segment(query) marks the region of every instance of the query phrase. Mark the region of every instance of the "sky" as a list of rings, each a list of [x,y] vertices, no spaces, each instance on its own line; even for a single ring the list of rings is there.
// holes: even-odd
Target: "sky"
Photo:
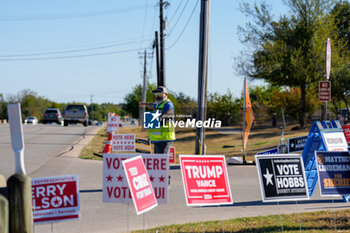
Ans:
[[[25,89],[29,89],[50,100],[62,103],[72,102],[99,103],[122,103],[126,95],[138,84],[142,84],[143,56],[145,49],[147,53],[147,77],[151,83],[156,83],[156,63],[152,48],[155,31],[159,29],[159,0],[57,0],[47,1],[41,0],[21,1],[0,1],[0,93],[5,96],[14,95]],[[165,44],[166,85],[169,90],[176,93],[181,92],[197,99],[200,0],[167,0],[171,4],[163,11],[167,21]],[[240,43],[237,27],[242,26],[249,20],[238,10],[242,0],[210,0],[209,37],[208,91],[223,94],[230,90],[236,98],[241,95],[244,77],[234,70],[234,60],[245,47]],[[286,8],[281,1],[265,0],[270,4],[275,15],[286,12]],[[262,85],[262,82],[251,82],[247,85]],[[254,4],[253,0],[247,1]]]

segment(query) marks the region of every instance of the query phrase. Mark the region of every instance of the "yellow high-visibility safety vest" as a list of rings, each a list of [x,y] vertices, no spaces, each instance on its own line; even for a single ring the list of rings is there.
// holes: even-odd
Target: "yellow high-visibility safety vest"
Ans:
[[[149,137],[152,142],[157,141],[170,141],[175,140],[175,129],[173,124],[168,125],[170,124],[168,123],[165,125],[168,127],[163,127],[161,121],[161,127],[157,129],[158,128],[150,129],[149,132]],[[159,110],[161,112],[165,104],[171,100],[166,100],[160,104],[156,105],[155,110]]]

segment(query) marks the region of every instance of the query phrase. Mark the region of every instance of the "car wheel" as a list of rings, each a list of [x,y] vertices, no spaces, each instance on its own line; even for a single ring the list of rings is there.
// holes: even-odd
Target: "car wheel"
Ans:
[[[82,124],[86,127],[88,126],[88,121],[86,121]]]
[[[68,122],[66,121],[64,121],[64,126],[68,126]]]

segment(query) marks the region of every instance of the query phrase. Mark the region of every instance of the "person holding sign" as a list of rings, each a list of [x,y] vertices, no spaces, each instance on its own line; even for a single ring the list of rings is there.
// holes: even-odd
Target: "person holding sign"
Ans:
[[[151,91],[155,94],[156,103],[149,103],[141,102],[139,106],[144,107],[154,108],[157,112],[152,114],[153,115],[160,114],[160,128],[150,128],[149,135],[152,144],[154,144],[154,154],[169,154],[170,150],[172,144],[175,139],[175,130],[173,122],[174,120],[174,116],[175,112],[173,103],[168,99],[168,93],[166,87],[158,86],[155,90]]]

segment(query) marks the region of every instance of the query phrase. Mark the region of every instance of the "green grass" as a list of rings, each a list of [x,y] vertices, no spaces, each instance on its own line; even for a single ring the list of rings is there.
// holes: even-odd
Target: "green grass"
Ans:
[[[210,221],[206,222],[190,223],[175,225],[162,226],[157,228],[148,229],[144,232],[157,232],[156,231],[165,233],[176,232],[235,232],[239,233],[248,232],[282,232],[280,215],[271,215],[269,216],[248,217],[219,221]],[[294,214],[286,215],[281,215],[283,228],[283,232],[300,232],[300,227],[303,232],[349,232],[350,230],[349,220],[350,216],[350,210],[340,210],[336,212],[336,230],[334,222],[333,211],[322,211],[307,213]],[[144,231],[133,231],[136,232],[142,232]]]

